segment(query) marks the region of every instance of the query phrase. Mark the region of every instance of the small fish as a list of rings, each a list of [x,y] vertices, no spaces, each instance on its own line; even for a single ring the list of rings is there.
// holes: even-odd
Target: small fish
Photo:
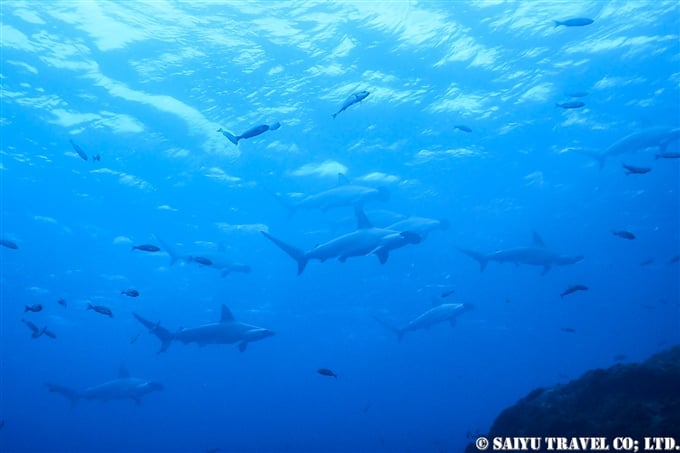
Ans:
[[[322,375],[332,377],[337,378],[337,376],[332,370],[325,368],[321,368],[317,370],[317,373]]]
[[[69,140],[73,148],[76,152],[83,160],[87,161],[88,157],[84,150],[72,140]]]
[[[158,246],[150,244],[143,244],[141,245],[134,245],[132,246],[132,250],[137,250],[149,252],[157,252],[161,250]]]
[[[442,293],[441,293],[440,297],[443,298],[445,298],[455,293],[455,290],[451,289],[451,290],[446,291]]]
[[[577,285],[572,285],[568,287],[565,291],[560,294],[561,299],[562,298],[566,295],[568,295],[578,291],[586,291],[590,289],[587,286],[579,284],[575,284]]]
[[[93,161],[101,161],[101,158],[99,154],[95,154],[92,158]]]
[[[555,106],[560,108],[567,109],[576,109],[584,107],[586,105],[584,102],[580,101],[569,101],[571,102],[557,103],[556,102]]]
[[[655,259],[656,258],[652,257],[645,260],[640,263],[641,266],[646,266],[651,264],[654,263]]]
[[[560,329],[560,330],[566,333],[575,333],[576,331],[575,329],[568,327],[564,327]]]
[[[574,98],[579,98],[586,97],[590,94],[588,92],[582,91],[573,91],[575,92],[571,92],[567,93],[567,96]]]
[[[24,311],[25,312],[38,312],[42,311],[43,307],[41,304],[35,304],[31,305],[26,305]]]
[[[669,259],[666,264],[669,265],[675,264],[679,262],[680,262],[680,254],[678,255],[676,255]]]
[[[655,160],[661,158],[671,159],[675,159],[680,158],[680,152],[661,152],[663,153],[659,153],[655,154]]]
[[[340,109],[331,116],[335,119],[337,115],[344,111],[349,107],[362,101],[371,93],[367,91],[360,91],[350,95],[343,103]]]
[[[629,165],[623,163],[622,166],[626,171],[625,173],[626,175],[635,174],[643,174],[647,173],[651,171],[651,168],[645,167],[637,167]]]
[[[87,310],[92,310],[96,312],[110,317],[113,318],[113,314],[111,310],[107,307],[103,306],[93,305],[89,302],[87,305]]]
[[[16,250],[18,249],[18,245],[12,241],[5,239],[0,239],[0,245],[10,249]]]
[[[121,294],[123,294],[127,296],[132,297],[134,298],[139,296],[139,292],[135,289],[127,289],[121,291]]]
[[[210,266],[214,263],[209,259],[204,257],[198,256],[191,256],[189,260],[205,266]]]
[[[259,135],[267,131],[272,131],[276,130],[280,128],[280,122],[276,122],[268,126],[265,124],[256,126],[244,132],[240,135],[236,136],[227,131],[220,128],[216,132],[221,132],[227,139],[235,145],[237,145],[241,139],[246,139],[254,137]]]
[[[464,125],[454,125],[453,128],[467,133],[471,133],[472,131],[473,130],[469,127]]]
[[[623,230],[617,231],[612,230],[612,234],[619,237],[624,238],[622,239],[632,240],[636,239],[636,236],[632,233],[628,231]]]
[[[130,343],[131,344],[137,343],[136,342],[140,336],[142,332],[139,332],[131,338]]]
[[[34,324],[33,323],[22,318],[21,320],[32,332],[32,338],[37,338],[41,336],[43,332]]]
[[[49,338],[56,339],[56,335],[52,332],[47,329],[47,327],[44,327],[41,332],[43,334],[49,337]]]
[[[586,26],[591,24],[595,21],[589,18],[573,18],[561,21],[554,20],[554,27],[563,26],[569,27],[573,27]]]
[[[67,306],[67,301],[62,298],[57,301],[58,304],[61,305],[66,308]]]

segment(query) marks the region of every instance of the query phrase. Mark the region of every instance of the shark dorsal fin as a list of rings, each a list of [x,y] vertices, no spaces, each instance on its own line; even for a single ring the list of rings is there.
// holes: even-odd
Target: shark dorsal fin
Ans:
[[[364,229],[373,228],[372,224],[367,217],[362,208],[357,206],[355,209],[355,215],[357,223],[357,229]]]
[[[222,304],[221,309],[221,317],[220,322],[222,323],[229,322],[233,322],[235,319],[232,313],[228,307],[226,305]]]
[[[532,241],[534,246],[539,247],[545,247],[545,244],[543,240],[540,235],[536,232],[535,231],[533,232]]]
[[[130,377],[129,371],[128,371],[127,367],[123,364],[121,364],[119,368],[119,372],[118,375],[119,379],[125,379]]]
[[[337,186],[350,185],[350,182],[346,175],[342,173],[338,173],[338,175]]]

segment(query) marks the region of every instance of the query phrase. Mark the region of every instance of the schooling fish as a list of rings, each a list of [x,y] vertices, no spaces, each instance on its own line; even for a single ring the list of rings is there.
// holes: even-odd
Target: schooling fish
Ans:
[[[675,159],[680,158],[680,152],[663,152],[655,154],[655,159],[663,158],[670,159]]]
[[[571,27],[586,26],[591,24],[595,21],[589,18],[572,18],[562,21],[554,20],[554,27],[563,26]]]
[[[464,125],[454,125],[453,128],[467,133],[471,133],[472,131],[473,130],[469,127]]]
[[[629,165],[628,165],[624,163],[623,162],[622,167],[626,170],[625,175],[636,174],[643,174],[647,173],[651,171],[651,168],[645,167],[637,167]]]
[[[41,336],[43,332],[34,324],[32,322],[21,319],[21,320],[32,332],[32,338],[37,338]]]
[[[65,299],[62,298],[57,301],[58,304],[61,305],[66,308],[67,307],[67,303]]]
[[[566,290],[561,293],[560,296],[562,298],[566,295],[568,295],[578,291],[587,291],[589,288],[587,286],[578,284],[577,285],[573,285],[569,286]]]
[[[139,296],[139,292],[135,289],[128,289],[120,291],[122,292],[120,293],[130,297],[137,297]]]
[[[440,297],[443,298],[445,298],[455,293],[455,290],[451,289],[452,290],[448,290],[442,293],[441,293]]]
[[[214,263],[209,259],[204,257],[198,256],[190,256],[188,260],[188,261],[193,262],[206,266],[210,266]]]
[[[44,327],[41,332],[43,334],[52,339],[56,339],[56,335],[52,332],[47,329],[47,327]]]
[[[236,146],[241,139],[248,139],[259,135],[267,131],[271,131],[276,130],[280,128],[280,122],[276,122],[271,125],[267,125],[265,124],[254,127],[246,131],[240,135],[235,136],[227,131],[226,131],[221,128],[218,129],[218,132],[220,132]]]
[[[76,152],[83,160],[87,161],[88,157],[84,150],[72,140],[69,140],[73,148]]]
[[[141,245],[134,245],[132,246],[132,250],[137,250],[149,252],[157,252],[161,249],[157,246],[149,244],[143,244]]]
[[[652,257],[645,260],[640,263],[641,266],[646,266],[651,264],[654,263],[655,259],[656,258]]]
[[[556,102],[555,106],[560,108],[567,109],[576,109],[584,107],[586,105],[584,102],[580,101],[569,101],[571,102],[557,103]]]
[[[367,97],[371,93],[367,91],[360,91],[350,95],[343,103],[338,111],[331,115],[335,119],[337,115],[344,111],[349,107],[355,104],[359,103]]]
[[[18,249],[18,245],[12,241],[5,239],[0,239],[0,245],[1,245],[7,248],[16,250]]]
[[[671,265],[680,262],[680,255],[676,255],[674,256],[665,263],[668,265]]]
[[[112,310],[107,307],[103,306],[93,305],[89,302],[87,305],[87,310],[92,310],[103,315],[110,316],[112,319],[113,315]]]
[[[632,240],[636,239],[636,236],[632,233],[628,231],[623,230],[617,231],[612,230],[612,234],[619,237],[624,238],[622,239]]]
[[[331,370],[326,368],[321,368],[317,370],[317,373],[326,376],[333,377],[337,379],[337,375]]]
[[[41,304],[35,304],[31,305],[26,305],[24,311],[25,312],[38,312],[42,311],[43,307]]]

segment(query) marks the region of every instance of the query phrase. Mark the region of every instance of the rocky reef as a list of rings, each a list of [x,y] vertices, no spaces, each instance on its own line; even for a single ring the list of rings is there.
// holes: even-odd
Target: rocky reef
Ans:
[[[680,424],[680,344],[653,356],[643,363],[629,364],[618,364],[607,369],[597,369],[586,372],[579,378],[566,384],[548,388],[535,389],[514,405],[503,410],[494,422],[488,434],[488,438],[511,436],[534,436],[538,437],[555,436],[595,436],[613,438],[619,436],[633,437],[677,435]],[[471,443],[464,451],[469,452],[480,451]]]

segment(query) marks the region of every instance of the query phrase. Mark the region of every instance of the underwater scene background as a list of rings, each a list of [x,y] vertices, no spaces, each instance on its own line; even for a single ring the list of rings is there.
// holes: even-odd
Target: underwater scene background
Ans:
[[[486,432],[499,412],[537,387],[568,383],[590,369],[642,360],[680,341],[679,253],[680,7],[676,1],[239,2],[83,1],[1,1],[0,204],[0,451],[110,452],[461,451],[477,434]]]

